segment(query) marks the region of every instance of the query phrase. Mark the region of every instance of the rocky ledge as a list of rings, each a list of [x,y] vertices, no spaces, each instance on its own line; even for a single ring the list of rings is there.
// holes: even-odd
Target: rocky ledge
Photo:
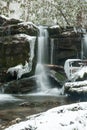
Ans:
[[[65,83],[64,85],[65,93],[66,93],[70,96],[73,96],[74,98],[77,97],[81,97],[82,98],[87,97],[87,80],[84,80],[84,81],[70,82]]]
[[[13,67],[17,65],[22,64],[24,65],[26,60],[28,63],[29,61],[30,55],[30,51],[31,45],[30,47],[31,38],[29,41],[29,36],[32,37],[36,37],[38,34],[38,30],[37,26],[30,22],[26,22],[16,19],[11,18],[13,19],[11,19],[6,17],[2,15],[0,15],[0,82],[2,83],[7,82],[7,73],[6,73],[8,69],[8,68]]]

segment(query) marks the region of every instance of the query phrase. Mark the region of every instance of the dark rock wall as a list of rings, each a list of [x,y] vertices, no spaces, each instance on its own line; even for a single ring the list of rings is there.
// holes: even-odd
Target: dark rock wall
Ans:
[[[19,40],[17,37],[11,36],[2,36],[4,37],[0,37],[0,66],[1,68],[5,67],[7,68],[18,65],[18,64],[22,63],[24,64],[27,59],[28,61],[29,56],[28,58],[29,49],[29,45],[28,41],[25,41],[27,40],[20,38]]]
[[[81,32],[77,32],[73,31],[73,28],[68,29],[64,30],[62,30],[58,28],[53,29],[49,28],[51,29],[48,29],[49,33],[50,43],[50,47],[51,49],[51,44],[54,44],[53,53],[53,64],[60,65],[64,65],[65,60],[71,58],[69,59],[74,58],[81,58]],[[51,39],[55,40],[54,41],[54,43],[51,43]],[[50,48],[50,52],[51,54],[51,50]]]
[[[38,32],[38,29],[32,24],[28,23],[24,24],[22,21],[14,19],[8,19],[4,17],[0,16],[0,82],[5,82],[6,80],[6,75],[7,75],[6,73],[8,68],[15,66],[19,64],[23,64],[24,66],[25,62],[25,61],[29,61],[29,56],[30,50],[29,41],[25,38],[27,37],[19,34],[23,34],[33,36],[37,36]]]
[[[4,82],[5,80],[4,75],[5,75],[8,68],[11,67],[15,66],[21,63],[22,64],[24,64],[27,59],[28,62],[29,58],[29,51],[30,49],[29,42],[25,37],[21,36],[20,35],[20,34],[24,34],[32,36],[37,36],[38,34],[38,28],[32,24],[28,23],[26,24],[22,23],[24,22],[19,20],[13,19],[7,19],[3,17],[0,16],[0,82]],[[74,27],[58,28],[50,28],[49,26],[48,30],[49,36],[49,55],[51,55],[51,41],[52,37],[54,40],[53,57],[53,64],[60,65],[64,65],[65,60],[69,58],[80,58],[81,56],[81,32],[75,32],[73,28]],[[35,55],[34,60],[35,63],[36,61],[36,55]],[[51,58],[49,58],[49,63],[51,62]],[[35,54],[36,54],[37,54],[37,50],[35,50]],[[37,48],[36,46],[35,48]]]

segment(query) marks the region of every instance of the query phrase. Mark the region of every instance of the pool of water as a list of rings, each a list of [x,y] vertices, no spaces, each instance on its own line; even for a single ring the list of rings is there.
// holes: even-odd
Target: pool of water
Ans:
[[[25,94],[21,95],[23,94],[14,95],[4,94],[0,94],[0,120],[1,130],[4,130],[1,128],[4,128],[10,125],[11,125],[12,120],[15,120],[17,118],[25,119],[26,117],[27,116],[38,113],[43,112],[54,107],[64,105],[73,103],[78,102],[80,102],[80,99],[73,99],[65,95],[61,95],[57,96],[53,95],[46,95],[39,93],[35,94],[35,93],[31,94]]]

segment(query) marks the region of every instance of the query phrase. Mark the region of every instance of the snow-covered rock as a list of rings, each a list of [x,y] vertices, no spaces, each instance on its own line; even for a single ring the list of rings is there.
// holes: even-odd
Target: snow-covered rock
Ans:
[[[55,26],[51,26],[50,28],[59,28],[59,25],[53,25]]]
[[[18,35],[14,35],[19,38],[21,37],[22,38],[27,38],[25,39],[29,41],[30,48],[30,52],[29,63],[26,61],[24,66],[21,64],[14,67],[10,67],[7,71],[7,73],[10,73],[13,77],[16,71],[17,79],[21,78],[22,75],[31,71],[32,67],[32,61],[34,57],[34,49],[36,37],[32,36],[29,36],[25,34],[20,34]]]
[[[78,78],[83,79],[84,79],[84,75],[87,74],[87,66],[85,66],[83,67],[75,73],[72,77],[73,80],[74,78],[74,81],[80,79]]]
[[[47,111],[43,113],[38,114],[31,116],[27,117],[27,120],[11,126],[10,127],[5,129],[6,130],[23,130],[27,129],[34,130],[87,130],[87,102],[82,102],[84,103],[77,103],[69,105],[66,105],[54,108]]]
[[[84,80],[84,81],[70,82],[66,82],[64,85],[64,89],[65,93],[69,94],[70,95],[75,97],[76,96],[82,96],[80,95],[85,96],[87,96],[87,80]]]

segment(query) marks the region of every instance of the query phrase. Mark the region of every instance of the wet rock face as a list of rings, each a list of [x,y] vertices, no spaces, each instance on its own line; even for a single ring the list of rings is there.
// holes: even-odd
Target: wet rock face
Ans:
[[[20,38],[15,37],[17,36],[9,36],[11,37],[7,36],[3,36],[5,37],[0,37],[0,67],[1,71],[0,76],[0,82],[3,82],[7,79],[3,79],[6,78],[6,74],[7,76],[6,72],[9,67],[12,67],[17,65],[21,63],[24,64],[26,63],[24,62],[29,60],[29,54],[28,56],[30,48],[28,40],[27,42],[26,39],[20,37]]]
[[[38,30],[32,23],[26,23],[26,24],[19,20],[15,19],[9,19],[3,16],[0,16],[0,82],[5,82],[6,80],[6,72],[8,68],[15,66],[19,64],[23,64],[24,66],[25,62],[25,61],[29,61],[30,51],[30,46],[29,41],[26,37],[26,36],[21,35],[21,34],[33,36],[37,36]]]
[[[28,93],[34,91],[36,89],[35,85],[36,87],[36,83],[34,78],[23,78],[25,79],[16,80],[9,82],[1,86],[1,89],[4,88],[4,93],[13,94],[11,93],[15,94],[19,94]]]
[[[14,66],[18,64],[22,63],[24,64],[27,59],[28,61],[28,53],[30,49],[29,48],[29,43],[25,38],[19,37],[19,38],[15,36],[9,36],[11,37],[7,36],[3,36],[5,37],[0,37],[0,67],[4,67],[3,66],[7,68],[12,67],[10,66]]]
[[[65,28],[67,29],[61,28],[52,28],[48,29],[50,37],[50,49],[52,46],[52,44],[54,44],[53,47],[53,63],[56,64],[60,64],[64,65],[64,63],[66,59],[77,58],[77,57],[80,58],[81,56],[81,32],[77,32],[79,31],[75,32],[73,28],[73,27],[71,28]],[[51,42],[52,40],[53,38],[53,42]],[[51,54],[51,49],[50,52]]]
[[[22,34],[33,36],[37,36],[38,35],[38,31],[37,27],[33,24],[28,22],[29,23],[24,23],[23,21],[15,19],[9,19],[2,16],[0,16],[0,82],[5,82],[6,80],[6,72],[8,68],[15,66],[19,64],[23,64],[26,62],[24,61],[29,61],[29,57],[30,49],[29,42],[25,37],[19,36]],[[49,50],[50,54],[48,55],[51,55],[51,41],[52,37],[54,39],[53,58],[53,64],[60,65],[60,64],[64,65],[65,60],[69,58],[77,58],[77,55],[80,56],[81,46],[81,35],[79,32],[75,32],[73,29],[73,27],[66,28],[66,29],[59,27],[57,28],[48,28],[49,38]],[[34,56],[34,61],[36,61],[36,59]],[[37,54],[37,49],[35,51]],[[50,59],[49,60],[50,62]]]

